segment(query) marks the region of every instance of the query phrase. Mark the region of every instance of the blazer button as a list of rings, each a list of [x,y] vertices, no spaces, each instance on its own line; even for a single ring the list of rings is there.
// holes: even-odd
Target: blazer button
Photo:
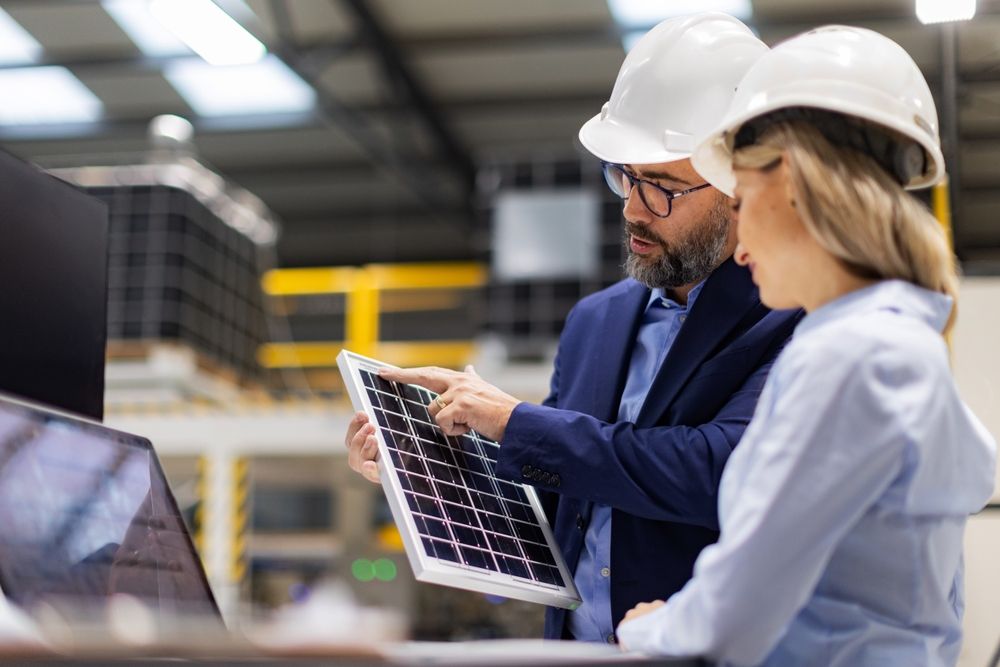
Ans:
[[[522,476],[527,477],[525,478],[531,479],[533,470],[532,466],[525,464],[521,470]]]
[[[576,519],[576,526],[578,530],[583,531],[585,527],[584,519],[581,514],[577,514]]]
[[[552,477],[550,484],[555,487],[559,487],[561,482],[560,476],[557,474],[553,474]]]

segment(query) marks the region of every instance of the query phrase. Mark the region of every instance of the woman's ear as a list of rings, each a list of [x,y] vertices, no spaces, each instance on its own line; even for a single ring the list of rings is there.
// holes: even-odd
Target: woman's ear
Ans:
[[[790,157],[787,150],[782,153],[782,158],[778,166],[777,177],[782,179],[785,194],[791,208],[796,209],[797,205],[796,194],[789,167]]]

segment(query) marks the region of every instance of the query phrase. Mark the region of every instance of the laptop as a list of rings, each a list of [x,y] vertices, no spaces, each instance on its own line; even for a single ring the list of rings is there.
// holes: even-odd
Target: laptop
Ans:
[[[94,422],[0,395],[0,594],[31,614],[38,605],[46,604],[84,609],[103,606],[111,597],[121,593],[137,599],[156,614],[222,619],[204,570],[149,439],[111,429]]]

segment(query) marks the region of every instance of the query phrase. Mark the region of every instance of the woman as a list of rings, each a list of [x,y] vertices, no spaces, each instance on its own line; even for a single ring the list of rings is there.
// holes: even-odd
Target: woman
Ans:
[[[874,31],[830,26],[796,37],[763,56],[745,76],[724,126],[701,144],[692,161],[704,177],[725,192],[734,184],[740,246],[735,257],[751,271],[763,302],[771,308],[802,307],[808,312],[772,370],[751,423],[726,468],[720,487],[721,540],[701,553],[692,580],[669,601],[638,605],[617,628],[626,647],[664,655],[703,655],[733,665],[952,665],[960,652],[962,606],[962,538],[966,517],[988,502],[994,481],[995,443],[961,401],[952,380],[944,336],[954,318],[957,283],[952,256],[933,216],[904,190],[934,184],[944,175],[933,100],[917,66],[899,46]]]

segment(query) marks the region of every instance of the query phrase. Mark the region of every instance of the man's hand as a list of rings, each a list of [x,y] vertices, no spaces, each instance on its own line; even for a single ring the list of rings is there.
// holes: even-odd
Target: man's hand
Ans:
[[[431,416],[447,435],[461,435],[474,430],[486,437],[498,441],[502,438],[508,421],[513,410],[521,401],[488,384],[477,375],[471,365],[462,372],[434,367],[427,367],[411,369],[383,369],[379,374],[387,380],[419,385],[439,394],[438,398],[432,401],[427,408]]]
[[[358,412],[351,420],[345,440],[345,444],[349,450],[348,459],[349,466],[354,470],[373,483],[380,483],[378,465],[379,452],[375,435],[375,428],[369,421],[365,412]]]

